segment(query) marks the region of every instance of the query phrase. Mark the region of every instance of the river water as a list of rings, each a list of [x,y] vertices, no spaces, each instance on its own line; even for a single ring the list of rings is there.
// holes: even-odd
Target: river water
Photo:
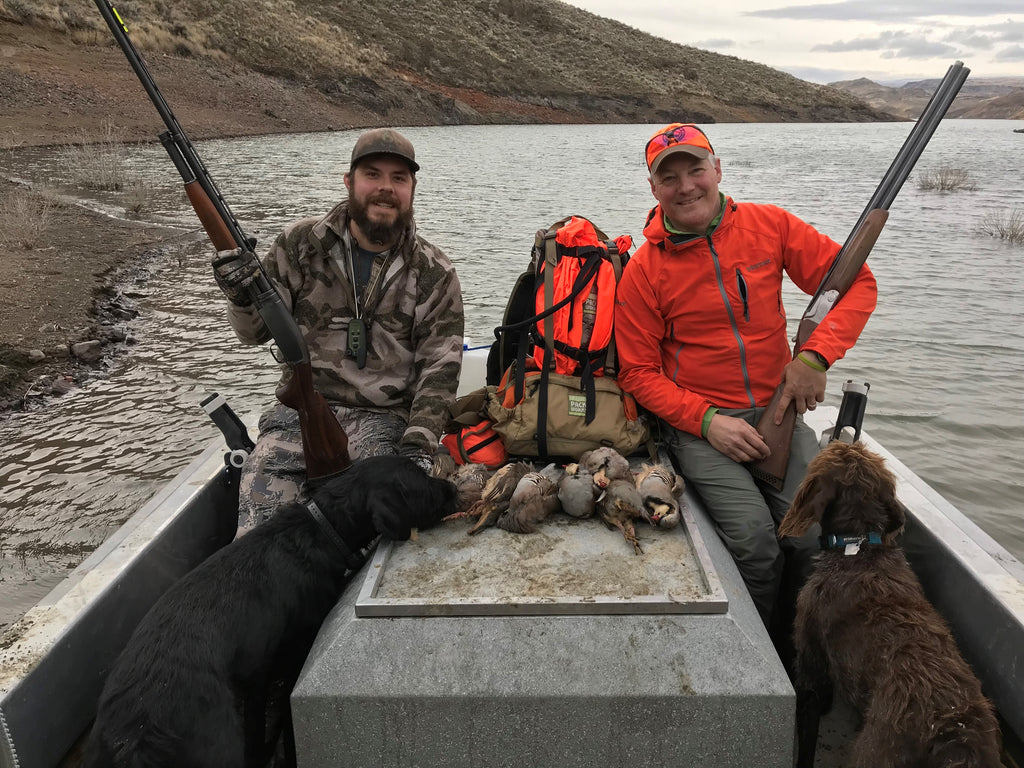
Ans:
[[[1011,131],[1018,122],[956,120],[941,124],[918,164],[918,172],[949,166],[967,170],[977,189],[947,193],[919,190],[915,171],[892,206],[889,221],[869,259],[879,283],[879,305],[856,347],[831,372],[828,403],[837,406],[845,379],[871,383],[865,429],[1018,558],[1024,557],[1024,469],[1024,247],[982,234],[985,218],[1024,209],[1024,137]],[[141,312],[130,328],[137,342],[103,374],[42,409],[13,414],[0,422],[0,627],[19,617],[183,467],[217,433],[198,405],[207,392],[218,391],[243,415],[271,404],[278,371],[266,348],[242,348],[230,330],[208,267],[209,248],[203,239],[186,238],[151,263],[148,280],[127,288]],[[415,198],[420,233],[450,254],[463,283],[470,343],[489,343],[517,274],[526,265],[535,230],[569,214],[586,215],[612,237],[629,232],[639,244],[645,215],[652,203],[641,152],[645,141],[657,126],[482,126],[407,128],[422,166]],[[880,124],[718,124],[707,128],[723,164],[722,190],[739,200],[777,203],[843,242],[910,129],[909,123]],[[357,131],[201,142],[197,147],[244,229],[266,247],[285,222],[327,211],[343,193],[342,177]],[[159,145],[131,149],[132,169],[152,186],[153,202],[144,217],[190,230],[197,226],[172,166]],[[60,186],[60,164],[48,150],[26,150],[2,159],[0,172]],[[785,300],[794,326],[808,299],[790,285]],[[122,216],[117,196],[93,196],[88,204]]]

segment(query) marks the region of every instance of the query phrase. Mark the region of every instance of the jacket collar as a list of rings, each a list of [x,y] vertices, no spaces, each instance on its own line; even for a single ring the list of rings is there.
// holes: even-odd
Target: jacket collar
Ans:
[[[707,232],[702,235],[694,234],[674,234],[668,231],[664,223],[664,214],[659,204],[650,210],[643,232],[644,236],[652,245],[663,248],[681,247],[697,241],[702,241],[707,237],[711,237],[720,230],[728,226],[731,218],[738,205],[729,197],[722,195],[723,206],[718,223]]]

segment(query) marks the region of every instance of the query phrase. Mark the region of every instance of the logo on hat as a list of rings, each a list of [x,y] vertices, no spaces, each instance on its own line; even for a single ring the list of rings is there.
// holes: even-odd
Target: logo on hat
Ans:
[[[655,173],[664,159],[672,154],[687,153],[704,160],[715,153],[705,133],[694,124],[673,123],[661,129],[650,138],[645,149],[646,160],[651,174]]]

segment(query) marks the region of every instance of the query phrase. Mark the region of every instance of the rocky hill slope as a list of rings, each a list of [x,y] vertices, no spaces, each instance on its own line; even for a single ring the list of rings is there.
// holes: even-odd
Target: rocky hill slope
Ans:
[[[867,121],[887,118],[856,97],[834,88],[809,83],[759,64],[672,43],[554,0],[335,0],[329,4],[316,0],[177,0],[124,0],[116,6],[168,100],[193,137],[313,130],[380,124],[433,124],[542,122],[791,121]],[[55,0],[0,0],[0,145],[44,144],[65,140],[76,128],[90,135],[105,120],[114,121],[127,139],[152,139],[155,114],[93,3]]]

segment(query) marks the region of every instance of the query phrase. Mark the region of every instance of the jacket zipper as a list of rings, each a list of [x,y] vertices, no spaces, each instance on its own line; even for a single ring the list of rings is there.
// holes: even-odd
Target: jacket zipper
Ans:
[[[721,265],[718,254],[710,236],[705,237],[711,254],[715,270],[716,278],[720,292],[738,348],[745,389],[751,409],[757,406],[752,392],[749,372],[746,359],[745,345],[737,324],[735,316],[725,288]]]

